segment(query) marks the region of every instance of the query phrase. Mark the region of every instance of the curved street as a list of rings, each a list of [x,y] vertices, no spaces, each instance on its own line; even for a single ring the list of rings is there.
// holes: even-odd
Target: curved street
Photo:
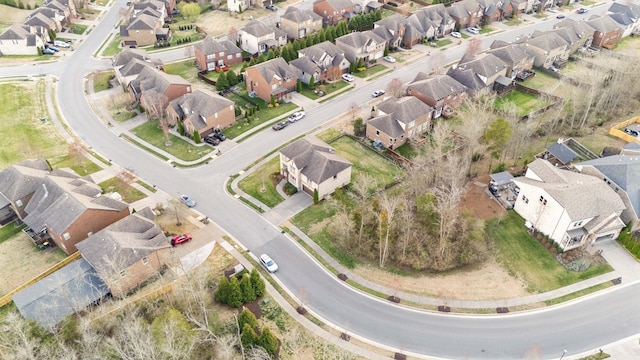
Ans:
[[[370,100],[370,93],[396,76],[404,82],[410,81],[418,71],[429,72],[429,56],[349,92],[349,96],[342,96],[308,111],[305,120],[278,132],[269,129],[235,146],[207,165],[192,169],[175,168],[117,136],[97,117],[85,97],[84,88],[85,74],[110,67],[110,60],[95,60],[93,55],[114,28],[118,18],[118,8],[125,5],[126,0],[118,0],[82,44],[64,60],[54,63],[0,68],[0,77],[47,74],[59,78],[57,92],[61,112],[76,134],[99,153],[123,167],[133,169],[137,175],[174,196],[181,193],[198,194],[197,210],[207,216],[254,253],[268,252],[280,264],[280,270],[275,276],[294,297],[304,288],[306,307],[319,317],[356,336],[408,354],[445,358],[498,359],[524,358],[529,352],[546,358],[560,358],[564,349],[568,350],[567,358],[640,333],[639,283],[625,283],[601,294],[541,310],[513,314],[491,315],[455,315],[418,311],[373,298],[349,287],[325,270],[295,243],[261,216],[226,193],[225,184],[228,179],[274,148],[305,132],[309,131],[342,113],[354,102],[361,104]],[[483,48],[497,39],[511,40],[516,36],[529,34],[534,28],[527,27],[483,38]],[[446,52],[447,63],[459,58],[466,49],[461,45]],[[534,29],[545,30],[551,28],[552,21],[536,23]]]

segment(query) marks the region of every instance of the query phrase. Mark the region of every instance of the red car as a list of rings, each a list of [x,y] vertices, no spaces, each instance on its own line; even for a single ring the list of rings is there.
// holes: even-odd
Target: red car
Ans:
[[[186,234],[182,234],[174,236],[171,241],[171,245],[174,246],[190,241],[192,239],[192,235],[188,233],[184,233]]]

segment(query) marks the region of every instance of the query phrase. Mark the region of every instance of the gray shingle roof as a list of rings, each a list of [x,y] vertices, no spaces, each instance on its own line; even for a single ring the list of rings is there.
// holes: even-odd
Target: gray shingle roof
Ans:
[[[133,59],[137,59],[145,61],[150,61],[151,59],[148,54],[145,50],[136,48],[136,49],[129,48],[125,48],[123,51],[118,54],[112,59],[112,63],[114,67],[119,67],[123,66],[127,64]]]
[[[404,130],[400,124],[395,120],[391,114],[386,114],[374,118],[370,120],[365,124],[368,126],[372,126],[377,129],[386,134],[392,138],[396,138],[404,134]]]
[[[160,71],[152,67],[145,67],[139,74],[130,84],[138,94],[145,91],[154,91],[160,94],[164,94],[170,85],[174,84],[185,85],[190,85],[190,83],[178,75],[170,75]]]
[[[303,56],[308,58],[315,63],[319,65],[323,65],[326,57],[333,57],[332,65],[337,66],[345,59],[344,51],[330,41],[324,41],[324,42],[299,50],[299,54],[303,55]]]
[[[618,13],[625,14],[629,19],[636,20],[640,19],[640,5],[636,4],[623,4],[615,2],[608,8],[608,12],[613,13]]]
[[[528,53],[526,45],[522,44],[511,44],[500,41],[494,41],[491,46],[491,50],[487,52],[491,54],[502,60],[504,62],[508,64],[515,64],[525,59],[534,57],[533,55]]]
[[[563,143],[555,142],[548,146],[546,150],[556,158],[564,164],[567,164],[580,156],[574,151]]]
[[[276,76],[282,79],[293,78],[297,76],[294,71],[288,63],[283,59],[283,58],[279,57],[253,66],[252,68],[257,69],[265,80],[269,82]]]
[[[235,106],[234,102],[210,91],[206,89],[198,89],[192,93],[186,94],[170,102],[170,104],[179,115],[190,118],[193,124],[198,130],[207,127],[207,125],[203,118],[207,118],[224,109],[230,106]]]
[[[3,32],[0,35],[0,40],[19,40],[26,39],[30,34],[29,30],[29,26],[21,24],[13,24]]]
[[[162,229],[155,223],[152,211],[147,207],[140,211],[130,215],[110,225],[75,245],[82,256],[90,263],[100,276],[104,277],[119,273],[136,262],[160,249],[170,246]]]
[[[207,36],[204,40],[194,45],[195,48],[201,51],[204,55],[215,54],[222,52],[227,52],[227,54],[235,54],[240,53],[243,51],[232,42],[228,40],[220,40]]]
[[[276,28],[272,26],[268,26],[264,24],[258,20],[253,20],[246,24],[242,29],[245,32],[259,38],[269,34],[275,33]]]
[[[595,17],[590,18],[587,22],[587,24],[599,32],[606,33],[617,30],[622,31],[621,26],[613,19],[608,15],[603,16]]]
[[[346,35],[340,37],[335,40],[348,45],[353,48],[358,49],[364,46],[366,46],[372,43],[379,44],[385,43],[385,39],[384,39],[372,31],[368,30],[368,31],[350,33]]]
[[[333,149],[327,144],[312,136],[308,136],[287,146],[280,151],[283,155],[292,160],[297,168],[301,169],[301,173],[307,177],[310,181],[320,184],[326,180],[336,175],[342,171],[350,167],[352,164],[340,156],[335,154]]]
[[[21,314],[26,318],[35,321],[42,326],[49,329],[61,322],[65,317],[83,309],[107,295],[109,291],[107,287],[87,261],[82,258],[66,266],[14,295],[13,300]]]
[[[415,97],[411,96],[406,96],[401,98],[396,98],[392,97],[381,102],[376,107],[377,109],[387,114],[391,114],[394,120],[407,124],[431,112],[433,109]]]
[[[420,93],[436,100],[442,99],[449,95],[463,93],[467,88],[449,75],[435,75],[430,77],[425,73],[419,73],[413,81],[407,85],[407,89],[414,89]]]
[[[308,21],[317,21],[322,20],[322,17],[310,10],[302,10],[298,8],[293,6],[289,6],[285,11],[285,13],[280,17],[286,19],[299,24]]]
[[[321,71],[320,67],[309,58],[304,56],[297,59],[295,59],[289,62],[290,65],[298,69],[307,74],[311,74],[320,73]]]
[[[7,168],[0,171],[0,193],[10,201],[14,201],[20,199],[29,194],[34,193],[44,177],[48,174],[50,170],[49,166],[43,158],[36,160],[26,160],[19,163],[12,165]]]
[[[533,36],[525,40],[525,43],[539,48],[548,51],[564,47],[569,43],[556,33],[548,31],[550,32],[534,32]]]

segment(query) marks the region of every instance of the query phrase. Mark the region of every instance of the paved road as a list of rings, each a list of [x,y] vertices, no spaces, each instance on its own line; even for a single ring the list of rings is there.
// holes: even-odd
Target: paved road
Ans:
[[[609,293],[541,311],[497,316],[460,316],[421,312],[394,305],[362,294],[336,280],[294,243],[260,216],[225,193],[224,186],[227,179],[273,148],[345,111],[353,101],[360,104],[370,100],[370,92],[382,87],[394,76],[408,82],[419,71],[429,71],[429,59],[412,64],[369,84],[361,86],[344,96],[310,110],[304,120],[279,132],[265,131],[264,135],[255,136],[228,151],[207,166],[194,169],[177,169],[115,136],[94,114],[84,96],[83,87],[83,74],[108,66],[108,61],[93,60],[91,56],[112,29],[117,20],[117,10],[112,10],[71,57],[57,64],[37,66],[22,66],[0,69],[0,76],[45,73],[59,77],[58,92],[61,111],[77,134],[100,153],[124,167],[134,169],[139,176],[172,194],[187,192],[192,195],[198,194],[198,210],[212,219],[254,253],[269,252],[281,267],[276,277],[295,296],[305,293],[306,306],[318,316],[349,332],[353,336],[361,337],[404,352],[447,358],[510,359],[523,357],[530,351],[546,358],[559,358],[563,349],[569,349],[569,355],[593,349],[640,332],[640,313],[636,299],[640,297],[640,285],[620,286]],[[531,27],[502,33],[483,41],[484,47],[493,39],[511,40],[515,34],[525,35],[532,31]],[[448,62],[458,58],[465,50],[460,46],[444,53]],[[553,24],[549,21],[535,25],[539,29],[548,29]],[[115,9],[124,4],[125,0],[118,0]]]

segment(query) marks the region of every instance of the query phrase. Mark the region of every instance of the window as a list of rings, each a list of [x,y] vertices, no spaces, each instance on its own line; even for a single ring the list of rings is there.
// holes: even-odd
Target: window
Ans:
[[[525,204],[528,204],[529,203],[529,199],[525,196],[523,194],[522,199]]]
[[[337,174],[333,176],[334,181],[336,179],[337,179]]]
[[[376,135],[380,135],[380,131],[378,130],[376,130]]]
[[[125,270],[121,270],[119,273],[122,278],[126,276]]]
[[[67,233],[64,233],[63,236],[64,240],[68,240],[70,239],[70,235],[67,231]]]
[[[547,200],[542,196],[541,195],[539,201],[544,205],[548,204],[547,203]]]
[[[17,207],[22,207],[23,203],[21,199],[17,199],[19,200],[15,200],[17,201],[15,202]]]
[[[221,57],[225,56],[224,55],[224,52],[219,52],[218,56]]]
[[[146,256],[142,258],[142,263],[146,265],[148,262],[148,260]]]

